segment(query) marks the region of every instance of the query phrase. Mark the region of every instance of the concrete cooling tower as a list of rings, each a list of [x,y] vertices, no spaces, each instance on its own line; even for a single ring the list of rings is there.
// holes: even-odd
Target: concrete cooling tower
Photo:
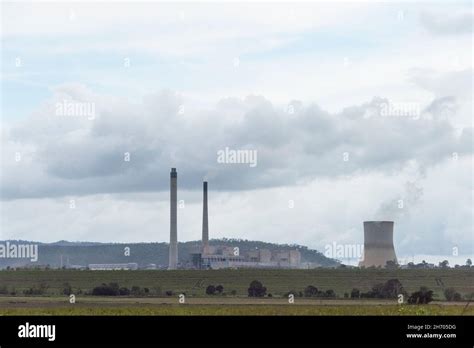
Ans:
[[[372,266],[378,266],[385,267],[388,260],[389,261],[397,262],[396,256],[393,243],[393,233],[394,221],[364,221],[364,258],[359,264],[359,266],[371,267]]]

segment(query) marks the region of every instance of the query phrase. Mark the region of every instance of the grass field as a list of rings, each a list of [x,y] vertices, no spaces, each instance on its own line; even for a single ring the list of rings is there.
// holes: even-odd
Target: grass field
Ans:
[[[396,305],[395,301],[373,300],[331,300],[297,299],[294,304],[290,304],[284,299],[216,298],[196,298],[187,300],[185,304],[178,304],[177,298],[93,298],[89,297],[81,298],[74,304],[69,304],[66,297],[0,297],[0,315],[474,315],[474,307],[466,306],[467,302],[449,303],[438,303],[420,306],[412,305]]]
[[[224,292],[230,294],[234,289],[237,296],[246,296],[248,286],[252,280],[260,280],[267,288],[267,292],[275,296],[280,296],[290,291],[302,291],[307,285],[313,285],[322,290],[333,289],[339,297],[343,297],[344,293],[350,293],[353,287],[367,292],[374,284],[383,282],[393,278],[399,279],[406,291],[411,292],[418,290],[420,286],[425,286],[434,291],[435,299],[443,299],[443,288],[452,287],[463,295],[474,293],[474,268],[472,269],[433,269],[417,270],[399,269],[395,270],[377,269],[324,269],[302,270],[269,270],[255,269],[198,271],[194,270],[160,271],[87,271],[65,270],[42,270],[0,271],[0,286],[6,286],[9,290],[13,289],[20,295],[23,290],[43,284],[47,286],[47,294],[56,295],[62,293],[65,283],[69,283],[75,292],[81,291],[86,292],[103,283],[117,282],[121,286],[130,288],[135,285],[149,288],[152,293],[159,296],[167,291],[178,293],[185,292],[188,297],[197,296],[205,296],[205,290],[207,286],[220,284],[224,286]]]
[[[474,315],[474,308],[465,302],[444,302],[443,289],[449,287],[453,287],[464,296],[474,292],[474,270],[465,269],[397,270],[373,269],[325,269],[303,270],[247,270],[177,271],[100,271],[42,270],[0,271],[0,288],[14,290],[16,295],[0,296],[0,315]],[[383,282],[397,277],[408,292],[416,291],[423,285],[434,291],[436,300],[431,304],[421,306],[409,305],[398,305],[396,300],[358,299],[344,299],[344,293],[349,293],[353,287],[367,292],[374,284]],[[84,295],[97,285],[111,282],[116,282],[125,287],[139,286],[149,288],[151,296],[143,297],[101,297]],[[294,304],[288,304],[288,299],[281,296],[290,291],[303,291],[307,285],[313,285],[322,290],[333,289],[337,295],[336,299],[301,298],[297,297]],[[247,289],[251,280],[260,280],[274,297],[257,299],[247,297]],[[226,295],[207,296],[204,291],[209,284],[215,285],[222,284]],[[44,296],[24,296],[22,291],[34,287],[39,287],[42,283],[46,291]],[[76,297],[76,304],[69,304],[69,296],[61,295],[66,283],[70,284]],[[179,293],[186,293],[186,304],[178,304]],[[165,296],[166,291],[173,291],[173,296]]]

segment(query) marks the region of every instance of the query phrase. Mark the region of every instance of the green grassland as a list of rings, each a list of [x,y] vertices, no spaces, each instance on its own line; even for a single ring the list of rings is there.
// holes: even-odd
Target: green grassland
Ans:
[[[114,307],[78,306],[72,305],[60,307],[22,308],[12,308],[6,309],[0,308],[0,315],[217,315],[322,315],[350,315],[354,316],[369,315],[474,315],[474,307],[469,307],[465,310],[460,306],[424,305],[402,305],[329,305],[322,306],[312,305],[270,305],[173,305],[151,306],[120,306]]]
[[[248,269],[202,270],[150,271],[90,271],[68,270],[32,270],[0,271],[0,286],[21,295],[26,289],[43,285],[46,289],[46,295],[52,296],[61,294],[67,282],[72,288],[73,293],[86,293],[96,286],[105,283],[115,282],[124,287],[137,286],[150,289],[150,294],[154,296],[165,296],[166,290],[175,293],[185,293],[189,297],[204,297],[207,285],[224,285],[224,292],[228,295],[234,290],[237,297],[247,296],[247,289],[251,281],[258,280],[267,288],[267,292],[277,297],[281,296],[289,291],[303,291],[306,286],[312,285],[322,290],[333,289],[340,299],[353,288],[357,288],[363,291],[367,291],[377,283],[382,283],[393,278],[399,279],[406,291],[411,292],[418,290],[420,286],[425,286],[434,291],[434,300],[442,300],[444,288],[452,287],[464,296],[474,292],[474,268],[470,269],[397,269],[393,270],[381,269],[329,269],[322,268],[309,270],[278,270]]]
[[[474,315],[474,308],[467,302],[444,302],[443,290],[450,286],[465,297],[474,292],[474,269],[389,270],[383,269],[320,269],[309,270],[269,270],[255,269],[198,271],[194,270],[160,271],[89,271],[67,270],[18,270],[0,271],[0,289],[4,293],[0,297],[0,315]],[[375,284],[398,278],[407,292],[414,292],[424,285],[435,292],[435,301],[429,305],[398,305],[395,299],[388,300],[372,299],[345,299],[344,294],[355,288],[368,292]],[[131,288],[137,286],[150,289],[148,296],[137,297],[129,296],[93,296],[87,295],[95,286],[116,281],[121,287]],[[294,304],[289,304],[288,299],[281,296],[290,291],[302,292],[307,285],[312,285],[321,290],[334,290],[338,298],[330,299],[296,297]],[[273,296],[262,298],[248,298],[247,289],[252,280],[260,280]],[[224,285],[224,294],[212,296],[205,295],[205,288],[210,285]],[[41,288],[45,292],[40,296],[25,296],[22,292],[32,288]],[[68,283],[77,301],[72,305],[63,291]],[[185,304],[178,304],[179,293],[186,293]],[[170,291],[174,292],[170,297],[165,294]]]

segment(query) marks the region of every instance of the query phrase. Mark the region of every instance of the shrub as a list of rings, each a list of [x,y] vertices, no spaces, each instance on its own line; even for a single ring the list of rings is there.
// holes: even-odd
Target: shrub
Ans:
[[[266,287],[264,287],[262,283],[256,280],[255,280],[251,282],[248,289],[248,296],[251,297],[264,297],[266,293]]]
[[[131,292],[128,288],[124,287],[121,287],[119,290],[119,295],[122,296],[128,296],[132,293]]]
[[[306,287],[304,291],[304,296],[307,297],[313,297],[318,295],[318,289],[315,287],[311,285],[310,285]]]
[[[360,290],[356,288],[353,288],[350,294],[350,297],[353,298],[360,298]]]
[[[216,291],[216,287],[212,285],[209,285],[206,289],[206,294],[209,295],[215,295]]]
[[[132,286],[131,291],[130,291],[132,295],[137,296],[138,296],[142,295],[142,291],[140,287],[138,286]]]
[[[37,287],[32,287],[23,291],[24,295],[43,295],[45,294],[48,287],[46,284],[42,283]]]
[[[420,290],[413,293],[412,293],[408,299],[408,303],[411,304],[426,304],[430,303],[433,299],[433,291],[425,287],[420,287]]]
[[[62,295],[63,294],[68,296],[71,295],[72,291],[72,288],[70,284],[68,283],[66,283],[63,285],[64,287],[62,291]]]
[[[398,294],[406,294],[401,283],[398,279],[389,279],[385,284],[381,283],[375,284],[369,292],[360,294],[360,298],[385,298],[383,299],[397,298]]]
[[[99,286],[95,287],[94,287],[91,294],[94,296],[115,296],[119,295],[119,288],[114,286],[116,285],[111,283],[108,285],[104,283]]]
[[[447,301],[461,301],[462,299],[462,297],[460,293],[454,290],[456,289],[453,288],[446,288],[444,291],[444,295]]]

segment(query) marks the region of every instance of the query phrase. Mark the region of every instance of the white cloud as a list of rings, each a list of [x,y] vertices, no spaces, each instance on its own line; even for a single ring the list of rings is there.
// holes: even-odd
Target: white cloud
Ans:
[[[304,244],[321,249],[328,243],[362,243],[362,221],[382,216],[396,220],[396,249],[402,253],[446,254],[453,244],[472,246],[472,44],[465,25],[466,14],[457,7],[440,7],[446,18],[426,11],[430,4],[300,4],[147,4],[113,3],[113,13],[109,3],[2,4],[3,39],[8,64],[1,68],[4,83],[39,88],[50,85],[52,95],[35,108],[26,91],[20,101],[35,109],[30,118],[3,125],[1,136],[2,154],[1,217],[2,237],[45,240],[160,241],[168,240],[168,168],[178,166],[180,195],[187,207],[179,212],[179,234],[181,241],[200,238],[200,186],[204,176],[210,181],[211,237],[232,237]],[[217,164],[215,152],[226,147],[258,150],[258,166]],[[66,101],[94,105],[94,117],[55,115],[57,104]],[[418,116],[381,115],[382,106],[392,103],[415,103],[421,112]],[[17,54],[25,61],[24,69],[9,68]],[[123,69],[123,57],[131,56],[131,69]],[[404,198],[405,211],[393,206]],[[76,201],[76,209],[69,209],[70,198]],[[294,114],[287,113],[288,103],[295,107]],[[405,10],[403,20],[398,19],[400,10]],[[295,208],[288,208],[289,200],[294,200]],[[168,88],[178,91],[153,92]],[[128,151],[131,162],[123,161]],[[350,161],[342,160],[346,151]]]

